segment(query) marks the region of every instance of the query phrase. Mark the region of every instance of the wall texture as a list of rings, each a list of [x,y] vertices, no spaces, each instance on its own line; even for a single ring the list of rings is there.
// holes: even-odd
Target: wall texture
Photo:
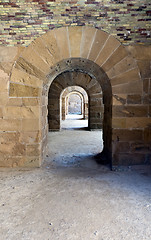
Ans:
[[[63,0],[65,1],[53,0],[49,1],[43,0],[24,0],[20,1],[16,0],[0,0],[0,11],[1,13],[0,18],[1,22],[0,39],[1,44],[13,46],[19,44],[26,46],[33,40],[53,28],[65,26],[94,26],[111,34],[125,44],[137,43],[150,44],[151,36],[150,37],[151,15],[151,5],[150,0],[97,0],[99,1],[91,0]]]

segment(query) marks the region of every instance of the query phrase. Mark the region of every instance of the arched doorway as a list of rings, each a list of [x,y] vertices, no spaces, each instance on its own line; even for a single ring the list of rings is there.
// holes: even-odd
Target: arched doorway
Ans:
[[[21,136],[18,142],[24,146],[25,150],[24,158],[21,159],[16,156],[15,157],[17,163],[26,166],[39,166],[44,158],[46,152],[48,127],[47,118],[47,111],[48,91],[50,86],[56,77],[63,73],[77,71],[88,74],[92,78],[96,79],[102,89],[103,95],[104,111],[103,132],[104,148],[103,152],[110,163],[117,164],[122,161],[122,156],[120,150],[120,146],[124,141],[128,143],[129,139],[122,137],[125,131],[131,131],[123,120],[123,115],[126,116],[127,103],[124,99],[124,95],[131,87],[131,94],[136,84],[142,91],[142,85],[137,65],[133,58],[129,54],[124,46],[112,36],[98,29],[86,27],[69,27],[65,28],[55,29],[37,39],[24,50],[16,62],[13,68],[9,84],[9,97],[20,98],[25,98],[24,103],[21,107],[21,114],[18,118]],[[122,108],[117,103],[121,99]],[[35,104],[33,107],[33,97],[35,100]],[[31,135],[33,136],[31,142]]]
[[[65,120],[66,116],[68,113],[68,103],[67,105],[68,100],[68,96],[73,93],[75,93],[79,95],[81,97],[83,105],[81,111],[82,116],[83,114],[83,119],[87,119],[88,117],[88,98],[89,98],[87,93],[82,87],[76,86],[70,86],[72,87],[68,87],[62,91],[61,97],[60,101],[61,99],[61,119],[64,120]]]

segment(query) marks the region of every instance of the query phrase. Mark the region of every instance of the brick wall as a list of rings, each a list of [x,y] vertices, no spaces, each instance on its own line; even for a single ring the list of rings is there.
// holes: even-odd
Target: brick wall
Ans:
[[[151,20],[151,2],[148,0],[101,0],[96,1],[92,0],[81,0],[77,1],[73,0],[68,1],[66,0],[62,1],[54,0],[49,1],[43,0],[0,0],[0,19],[1,23],[0,34],[0,44],[12,46],[19,44],[26,46],[30,44],[31,41],[49,30],[57,27],[78,25],[81,26],[86,25],[96,27],[111,34],[125,44],[139,43],[144,44],[150,44],[151,40],[150,32]]]

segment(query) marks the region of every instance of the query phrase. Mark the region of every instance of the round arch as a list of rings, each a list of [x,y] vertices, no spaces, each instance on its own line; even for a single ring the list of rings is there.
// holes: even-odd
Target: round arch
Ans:
[[[107,157],[114,164],[120,163],[120,156],[118,148],[118,143],[126,128],[123,122],[121,112],[117,114],[118,111],[126,111],[126,103],[124,96],[131,88],[131,95],[135,92],[134,85],[141,93],[142,87],[139,71],[135,61],[129,54],[126,49],[116,38],[105,32],[95,28],[87,27],[82,27],[67,27],[51,30],[31,43],[22,53],[14,65],[10,78],[9,93],[9,97],[18,98],[22,98],[23,101],[18,118],[21,124],[20,131],[21,136],[19,140],[21,144],[25,146],[24,162],[23,159],[21,165],[26,166],[39,166],[44,158],[46,150],[47,136],[47,107],[48,89],[55,78],[62,73],[68,71],[81,71],[86,73],[96,79],[101,86],[103,94],[103,100],[105,104],[104,110],[110,117],[105,119],[107,125],[103,128],[106,133],[104,141],[104,151],[107,155]],[[123,105],[120,109],[118,105],[120,103]],[[31,142],[31,131],[33,136]],[[31,151],[32,147],[36,151]]]
[[[96,79],[96,78],[90,76],[86,73],[78,70],[74,71],[73,70],[73,65],[72,67],[72,71],[70,71],[64,72],[56,77],[50,86],[48,96],[49,101],[48,104],[48,113],[49,125],[49,129],[54,131],[59,130],[60,130],[60,97],[61,93],[65,88],[75,86],[79,86],[85,90],[89,98],[89,107],[88,105],[89,111],[88,127],[90,130],[95,129],[102,129],[103,120],[103,116],[104,108],[102,96],[102,90],[100,85]],[[108,100],[105,102],[109,101],[109,95],[111,98],[111,92],[110,94],[108,89]],[[60,66],[61,68],[61,63]]]
[[[61,103],[61,120],[65,120],[66,119],[67,111],[67,99],[69,95],[75,93],[79,94],[82,100],[82,105],[81,112],[83,116],[83,120],[84,119],[88,118],[88,96],[85,90],[82,88],[78,86],[71,86],[73,87],[68,87],[62,91],[60,99]]]

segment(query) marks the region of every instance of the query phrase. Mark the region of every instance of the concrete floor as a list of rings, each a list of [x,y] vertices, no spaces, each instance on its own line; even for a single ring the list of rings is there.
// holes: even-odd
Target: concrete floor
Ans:
[[[102,150],[101,131],[97,131],[93,132],[80,130],[70,131],[63,130],[60,132],[50,132],[49,136],[48,155],[42,167],[38,169],[0,169],[0,240],[123,240],[151,240],[151,169],[140,166],[128,168],[121,168],[116,171],[111,172],[107,166],[100,166],[95,161],[95,155]]]

